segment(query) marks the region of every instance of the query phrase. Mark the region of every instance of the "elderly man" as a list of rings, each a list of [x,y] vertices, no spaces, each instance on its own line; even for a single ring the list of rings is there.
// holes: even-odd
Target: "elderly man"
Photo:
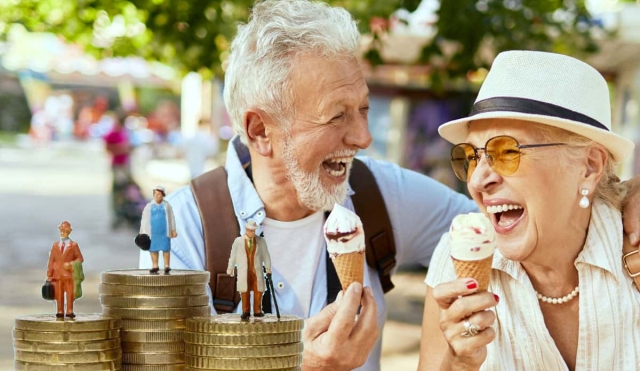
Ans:
[[[54,287],[54,295],[57,305],[57,310],[56,317],[61,318],[65,317],[74,318],[75,316],[73,309],[75,298],[75,291],[76,285],[81,283],[74,280],[74,270],[80,271],[83,257],[77,243],[69,238],[72,228],[70,222],[64,220],[58,227],[60,234],[60,239],[54,242],[50,251],[47,269],[47,281],[50,281]],[[66,313],[65,310],[65,295],[66,297]],[[84,276],[80,275],[79,280]]]
[[[255,232],[258,227],[254,220],[249,220],[245,227],[245,232],[244,236],[237,237],[233,244],[227,268],[227,274],[233,276],[236,266],[238,271],[237,291],[241,293],[242,301],[242,313],[241,318],[246,321],[250,316],[251,300],[250,293],[253,292],[253,315],[256,317],[264,317],[261,306],[262,300],[262,295],[265,290],[266,286],[262,271],[263,263],[267,273],[271,275],[271,264],[269,252],[264,238],[257,236]]]
[[[268,244],[272,261],[272,275],[280,311],[305,317],[303,370],[314,370],[379,370],[381,349],[380,333],[385,323],[387,308],[377,271],[369,267],[365,268],[364,287],[357,282],[341,293],[333,304],[327,305],[326,249],[322,231],[324,212],[337,203],[353,211],[349,173],[355,154],[371,144],[372,138],[368,129],[369,91],[357,59],[359,36],[355,22],[346,10],[304,0],[268,0],[256,4],[248,24],[240,27],[231,47],[225,79],[225,102],[238,135],[230,143],[225,167],[229,192],[239,227],[253,218],[259,226],[257,234],[263,234]],[[398,265],[418,263],[427,266],[435,246],[455,215],[478,210],[472,201],[427,177],[389,163],[361,158],[374,176],[384,200],[392,224]],[[174,268],[205,269],[205,253],[200,213],[190,187],[184,187],[168,197],[180,222],[179,236],[174,243]],[[141,267],[150,266],[142,254]],[[358,318],[354,321],[359,305],[363,305]]]

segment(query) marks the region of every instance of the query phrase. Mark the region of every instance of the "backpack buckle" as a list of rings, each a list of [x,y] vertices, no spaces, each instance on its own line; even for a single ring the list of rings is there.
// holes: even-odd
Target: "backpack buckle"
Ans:
[[[623,264],[626,270],[630,277],[634,278],[638,276],[640,276],[640,269],[636,272],[632,272],[629,264],[628,259],[633,258],[632,261],[633,264],[635,260],[634,268],[635,267],[636,267],[640,268],[640,262],[640,261],[636,261],[636,260],[640,259],[640,255],[638,255],[640,250],[637,249],[625,254],[622,259],[623,260]]]

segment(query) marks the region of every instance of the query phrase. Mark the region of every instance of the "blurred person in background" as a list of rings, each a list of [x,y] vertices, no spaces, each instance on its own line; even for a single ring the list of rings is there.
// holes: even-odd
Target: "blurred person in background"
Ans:
[[[208,158],[217,154],[218,150],[218,143],[217,139],[211,130],[212,126],[208,119],[200,119],[196,132],[184,142],[185,159],[187,160],[191,176],[191,178],[195,178],[203,173],[205,169],[205,164]]]
[[[118,228],[125,219],[125,193],[127,185],[131,183],[130,162],[131,146],[127,130],[123,123],[128,115],[123,111],[118,111],[118,114],[111,114],[113,121],[113,125],[112,129],[104,138],[107,152],[111,155],[112,187],[111,193],[112,209],[112,228]]]

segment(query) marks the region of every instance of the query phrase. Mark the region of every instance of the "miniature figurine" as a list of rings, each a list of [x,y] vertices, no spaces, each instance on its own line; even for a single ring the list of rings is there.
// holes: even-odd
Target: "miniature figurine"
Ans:
[[[242,309],[241,319],[246,320],[250,317],[250,292],[253,292],[253,313],[254,317],[263,317],[262,306],[262,296],[265,289],[265,281],[262,272],[263,263],[267,274],[271,275],[271,265],[270,256],[264,238],[257,236],[255,232],[258,227],[254,220],[249,220],[245,226],[245,234],[236,238],[232,246],[232,250],[230,256],[227,270],[227,274],[233,276],[235,266],[238,270],[237,285],[237,291],[241,293]]]
[[[63,221],[58,227],[60,234],[60,240],[53,243],[49,256],[49,260],[47,270],[47,281],[51,282],[53,286],[54,295],[57,305],[57,310],[56,317],[61,318],[66,317],[74,319],[75,315],[73,310],[74,300],[82,296],[81,284],[84,279],[82,264],[84,260],[77,243],[69,238],[72,231],[71,223],[67,221]],[[65,305],[65,293],[66,295],[66,312],[64,311]]]
[[[154,199],[145,206],[142,216],[140,230],[140,235],[144,234],[149,235],[151,241],[149,249],[151,256],[153,266],[150,270],[150,274],[158,274],[159,270],[159,252],[163,252],[164,270],[165,275],[170,273],[170,267],[171,239],[177,237],[175,218],[172,208],[168,202],[164,200],[165,195],[165,188],[161,186],[156,186],[153,191],[153,195]]]

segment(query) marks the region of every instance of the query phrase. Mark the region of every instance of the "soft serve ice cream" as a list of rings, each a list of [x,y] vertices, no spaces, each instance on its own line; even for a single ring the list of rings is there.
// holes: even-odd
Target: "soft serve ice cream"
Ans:
[[[353,282],[359,282],[363,284],[365,251],[366,246],[364,233],[362,223],[359,217],[352,211],[340,205],[336,204],[326,221],[324,227],[324,233],[328,252],[335,267],[344,290]]]
[[[477,280],[479,285],[479,291],[485,291],[488,289],[494,252],[496,247],[496,240],[494,227],[490,221],[484,214],[478,213],[470,213],[456,216],[451,225],[449,236],[450,238],[451,256],[458,278],[469,277]]]

